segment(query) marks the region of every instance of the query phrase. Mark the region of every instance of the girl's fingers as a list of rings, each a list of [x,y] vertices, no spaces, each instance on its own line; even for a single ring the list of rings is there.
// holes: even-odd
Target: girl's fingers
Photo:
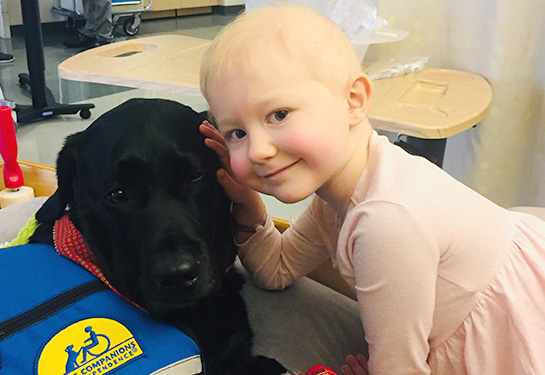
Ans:
[[[226,147],[226,143],[224,138],[219,132],[216,128],[207,121],[203,121],[199,128],[199,131],[208,138],[212,139],[220,143]]]
[[[205,145],[217,153],[220,158],[230,154],[227,148],[222,144],[215,140],[211,138],[206,138],[204,142],[205,142]]]
[[[352,355],[348,355],[346,358],[346,364],[341,367],[342,372],[343,370],[343,375],[368,375],[368,366],[367,359],[363,355],[359,354],[356,357]]]
[[[206,146],[215,151],[218,156],[223,167],[230,171],[230,162],[229,151],[226,144],[224,139],[218,131],[210,124],[205,120],[199,127],[200,132],[206,137],[204,141]]]
[[[231,172],[230,160],[230,155],[228,150],[221,145],[214,141],[210,139],[206,139],[205,141],[205,145],[206,145],[214,151],[215,151],[219,158],[221,166],[224,168],[228,171]]]
[[[341,368],[342,375],[355,375],[354,373],[349,366],[345,364]]]
[[[243,202],[247,199],[250,189],[238,183],[233,176],[230,165],[230,154],[224,139],[222,135],[207,121],[203,121],[199,128],[200,132],[206,137],[204,142],[206,146],[215,151],[219,158],[223,168],[220,168],[217,173],[217,179],[224,189],[226,193],[233,202]]]
[[[366,370],[368,373],[368,362],[367,358],[363,355],[361,354],[357,354],[356,357],[356,359],[362,368]]]

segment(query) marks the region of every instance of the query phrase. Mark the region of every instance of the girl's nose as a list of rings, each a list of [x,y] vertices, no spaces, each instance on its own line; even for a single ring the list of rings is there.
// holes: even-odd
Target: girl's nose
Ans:
[[[248,156],[249,160],[253,163],[261,163],[273,157],[277,154],[277,148],[272,138],[268,135],[266,131],[261,131],[256,134],[253,134],[251,138],[249,143]]]

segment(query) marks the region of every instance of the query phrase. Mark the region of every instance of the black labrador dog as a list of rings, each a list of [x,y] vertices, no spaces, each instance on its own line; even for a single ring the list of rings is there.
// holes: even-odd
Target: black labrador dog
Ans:
[[[101,116],[84,131],[69,136],[58,156],[57,165],[58,189],[35,214],[39,225],[30,242],[53,243],[52,231],[55,221],[66,214],[82,234],[107,279],[122,295],[146,309],[151,314],[179,327],[188,328],[201,349],[205,374],[231,374],[274,375],[286,373],[286,369],[275,360],[260,356],[252,356],[252,335],[244,302],[239,294],[244,280],[232,267],[237,251],[234,243],[230,203],[216,179],[219,161],[215,153],[204,145],[204,138],[197,128],[205,118],[187,106],[172,101],[157,99],[132,99]]]

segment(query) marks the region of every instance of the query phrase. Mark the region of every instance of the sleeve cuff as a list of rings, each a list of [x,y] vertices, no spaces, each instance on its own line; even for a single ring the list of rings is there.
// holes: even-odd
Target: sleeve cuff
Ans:
[[[267,233],[271,230],[274,230],[274,223],[271,216],[267,213],[265,219],[262,224],[257,224],[253,226],[241,226],[249,229],[247,231],[243,230],[243,232],[248,233],[252,233],[249,238],[245,241],[241,243],[235,242],[236,246],[242,247],[254,241],[254,238],[258,238]],[[237,225],[239,224],[234,224]]]

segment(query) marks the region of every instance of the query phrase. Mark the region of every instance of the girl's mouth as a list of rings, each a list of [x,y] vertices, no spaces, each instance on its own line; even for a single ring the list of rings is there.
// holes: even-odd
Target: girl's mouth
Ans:
[[[276,179],[280,177],[284,172],[290,169],[299,162],[300,159],[299,159],[291,164],[290,164],[264,176],[263,177],[263,178],[268,179]]]

